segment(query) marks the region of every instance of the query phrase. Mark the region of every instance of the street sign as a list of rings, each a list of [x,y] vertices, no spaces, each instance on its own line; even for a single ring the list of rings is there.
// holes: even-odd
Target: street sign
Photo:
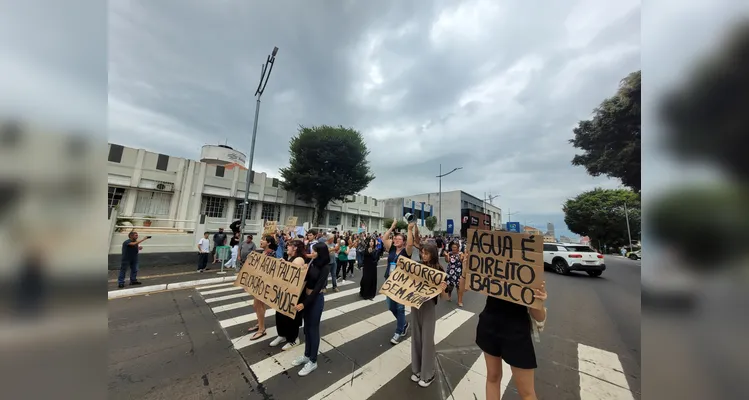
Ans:
[[[519,233],[520,231],[520,226],[519,222],[508,222],[507,221],[506,226],[507,231],[511,232],[515,232]]]
[[[452,219],[447,219],[447,222],[446,231],[448,235],[452,235],[454,232],[454,223]]]

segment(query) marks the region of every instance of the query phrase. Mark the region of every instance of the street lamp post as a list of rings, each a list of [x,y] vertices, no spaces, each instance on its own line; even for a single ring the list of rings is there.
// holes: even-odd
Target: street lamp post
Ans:
[[[256,138],[259,112],[261,98],[271,74],[278,48],[274,47],[273,51],[267,58],[266,62],[261,67],[261,74],[260,81],[255,93],[256,99],[256,105],[251,142],[251,146],[248,161],[248,168],[241,220],[240,231],[244,236],[244,234],[249,203],[249,195],[252,177],[252,170]]]
[[[441,187],[441,181],[442,177],[449,175],[454,172],[458,170],[462,169],[462,167],[459,167],[455,168],[449,172],[442,174],[441,164],[440,163],[439,169],[440,173],[437,177],[439,178],[439,205],[438,209],[439,221],[439,229],[437,230],[441,231],[442,229],[442,221],[441,208],[442,204],[441,197],[442,192]]]

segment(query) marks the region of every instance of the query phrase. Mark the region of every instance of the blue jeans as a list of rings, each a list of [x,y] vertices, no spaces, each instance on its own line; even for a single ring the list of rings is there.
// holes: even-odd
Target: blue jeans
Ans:
[[[404,334],[406,322],[405,311],[405,306],[390,299],[391,298],[386,298],[386,302],[390,311],[392,312],[395,317],[397,321],[396,332],[394,333],[400,334]]]
[[[330,264],[330,274],[332,281],[333,288],[337,288],[337,259]]]
[[[310,307],[303,310],[303,315],[304,325],[303,330],[305,337],[305,349],[304,356],[309,358],[311,362],[316,362],[319,350],[320,338],[320,325],[321,317],[324,307],[324,297],[320,292]]]
[[[130,282],[136,282],[137,280],[138,264],[138,260],[122,260],[120,270],[118,278],[118,284],[124,284],[127,270],[130,269]]]

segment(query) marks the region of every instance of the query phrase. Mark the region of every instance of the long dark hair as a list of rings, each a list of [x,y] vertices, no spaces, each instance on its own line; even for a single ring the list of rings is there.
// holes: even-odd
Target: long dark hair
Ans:
[[[331,259],[330,260],[330,255],[328,247],[326,243],[317,242],[313,247],[313,252],[317,252],[317,257],[313,261],[313,265],[318,267],[322,267],[329,264]]]
[[[288,261],[293,261],[297,257],[302,257],[307,262],[307,256],[305,246],[303,240],[295,239],[288,242],[287,247],[292,246],[294,250],[294,256],[288,255]]]
[[[423,254],[425,253],[429,255],[429,262],[421,262],[421,263],[437,270],[444,271],[440,263],[438,249],[436,245],[429,242],[423,244],[420,252]]]

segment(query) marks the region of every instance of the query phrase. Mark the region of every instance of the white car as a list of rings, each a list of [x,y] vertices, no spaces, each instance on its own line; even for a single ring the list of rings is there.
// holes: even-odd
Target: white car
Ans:
[[[546,268],[550,268],[554,271],[560,274],[566,275],[573,271],[583,271],[594,277],[601,276],[606,267],[603,255],[586,245],[577,244],[555,243],[544,243],[544,263]]]

